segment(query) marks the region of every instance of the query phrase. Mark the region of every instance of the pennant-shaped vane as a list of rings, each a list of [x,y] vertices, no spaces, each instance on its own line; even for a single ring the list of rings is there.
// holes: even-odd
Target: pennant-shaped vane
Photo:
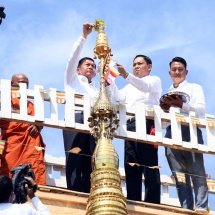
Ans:
[[[133,167],[133,166],[137,165],[135,166],[142,166],[147,167],[153,169],[158,169],[162,167],[160,166],[149,166],[141,165],[137,163],[130,163],[128,162],[129,165]]]
[[[191,122],[193,124],[200,124],[200,121],[198,117],[194,116],[190,116]]]
[[[141,166],[137,163],[130,163],[128,162],[129,165],[133,167],[133,166],[137,165],[135,166]]]
[[[77,147],[75,147],[70,150],[68,151],[71,153],[78,154],[81,150],[81,148]]]
[[[11,85],[11,97],[14,98],[20,98],[20,93],[19,88],[20,90],[19,86],[17,86]]]
[[[37,151],[45,150],[45,148],[44,147],[34,146]]]
[[[178,182],[181,182],[186,183],[186,181],[185,174],[180,172],[175,172]]]
[[[215,191],[215,179],[209,178],[207,179],[206,179],[209,192],[210,191]]]
[[[0,140],[0,155],[2,155],[4,150],[6,141],[4,140]]]
[[[211,127],[215,126],[215,118],[210,117],[206,117],[206,121],[208,126]]]
[[[154,169],[158,169],[162,167],[158,165],[159,166],[152,166],[148,168]]]
[[[185,118],[184,114],[179,113],[175,113],[176,119],[178,122],[185,122]]]
[[[61,104],[65,104],[66,102],[66,93],[61,91],[56,91],[56,102]]]

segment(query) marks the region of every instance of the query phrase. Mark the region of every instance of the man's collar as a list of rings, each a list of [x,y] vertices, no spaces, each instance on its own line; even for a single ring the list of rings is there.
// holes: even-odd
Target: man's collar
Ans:
[[[95,82],[93,81],[89,82],[91,83],[88,82],[88,78],[82,75],[78,75],[79,79],[84,82],[87,83],[91,84],[89,85],[95,86]]]
[[[173,84],[170,86],[169,90],[172,90],[177,89],[184,86],[188,83],[185,79],[183,82],[182,81],[176,89]]]

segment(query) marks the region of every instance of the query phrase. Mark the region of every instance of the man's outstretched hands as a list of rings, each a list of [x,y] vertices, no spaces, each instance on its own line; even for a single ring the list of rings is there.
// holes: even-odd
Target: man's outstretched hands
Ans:
[[[94,24],[88,23],[84,23],[83,26],[83,32],[82,36],[85,38],[87,38],[87,37],[92,31]]]
[[[129,74],[124,68],[121,64],[117,63],[117,66],[121,77],[122,75],[123,78],[127,78],[128,74]]]

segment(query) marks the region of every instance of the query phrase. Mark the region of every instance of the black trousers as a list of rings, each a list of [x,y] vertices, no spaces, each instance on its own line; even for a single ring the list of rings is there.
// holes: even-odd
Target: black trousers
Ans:
[[[145,186],[145,196],[144,201],[146,202],[160,204],[160,194],[161,190],[160,175],[159,169],[152,169],[147,167],[134,165],[136,166],[131,167],[128,163],[137,163],[141,165],[150,166],[158,166],[158,149],[152,145],[144,143],[140,143],[126,140],[125,143],[125,156],[124,158],[125,162],[124,167],[125,165],[126,184],[127,188],[127,199],[139,201],[143,200],[142,199],[142,174],[144,174],[145,180],[144,184]],[[135,119],[127,122],[127,127],[128,131],[136,131]],[[146,122],[147,130],[147,134],[150,134],[150,129],[154,124],[154,120],[147,120]]]
[[[182,208],[193,210],[194,206],[194,200],[196,208],[207,209],[208,203],[208,193],[207,184],[205,176],[205,172],[203,154],[199,153],[195,153],[193,152],[170,148],[166,147],[165,152],[169,166],[171,170],[176,182],[176,186],[180,203]],[[190,131],[189,126],[181,125],[182,139],[183,141],[190,142]],[[177,177],[176,172],[180,172],[185,173],[185,177],[186,179],[185,183],[180,182]],[[199,144],[203,144],[202,131],[197,127],[197,136]],[[165,137],[170,138],[172,137],[171,130],[171,125],[165,130],[167,131]],[[193,186],[192,190],[191,184],[191,179],[192,179]],[[193,198],[193,190],[194,189],[195,198]],[[195,177],[199,175],[201,177]]]
[[[90,175],[92,171],[91,162],[91,157],[95,148],[95,140],[92,135],[83,133],[64,130],[63,131],[64,145],[66,157],[66,174],[67,188],[70,190],[89,193],[90,191],[91,184],[90,183]],[[83,113],[76,113],[75,116],[75,121],[78,123],[83,123]],[[81,151],[77,154],[70,153],[67,151],[77,147],[81,149]],[[85,155],[80,155],[80,154],[84,154]]]

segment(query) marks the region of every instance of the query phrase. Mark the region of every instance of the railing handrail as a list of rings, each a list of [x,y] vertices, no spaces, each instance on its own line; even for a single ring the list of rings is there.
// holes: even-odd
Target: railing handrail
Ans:
[[[176,115],[178,108],[170,108],[170,113],[166,113],[161,110],[159,106],[147,107],[141,104],[137,104],[134,109],[121,103],[115,104],[119,114],[119,127],[117,130],[115,137],[117,138],[135,140],[139,142],[147,142],[150,144],[158,145],[197,152],[211,154],[215,154],[215,124],[214,115],[206,113],[205,118],[196,118],[198,122],[196,125],[192,118],[195,117],[195,113],[191,112],[187,115],[182,115],[183,119],[181,123]],[[64,106],[64,118],[60,119],[59,118],[57,98],[58,99],[55,87],[44,91],[43,86],[35,85],[33,90],[27,89],[24,83],[20,84],[19,94],[21,95],[20,100],[20,114],[11,113],[11,80],[0,79],[1,103],[0,117],[6,120],[23,121],[39,125],[57,128],[73,130],[84,132],[90,132],[87,119],[90,115],[90,108],[93,102],[89,96],[77,96],[71,93],[65,93],[63,99],[67,100]],[[207,140],[205,145],[198,144],[197,139],[197,134],[196,130],[197,126],[206,129],[206,138]],[[155,136],[149,135],[146,134],[145,118],[154,119],[155,123]],[[182,141],[181,132],[181,124],[189,125],[190,129],[191,142],[186,142]],[[136,117],[136,132],[127,131],[126,122],[126,118],[128,115],[132,115]],[[164,138],[162,130],[162,122],[171,122],[172,130],[172,139]],[[84,124],[75,123],[75,111],[76,107],[84,109]],[[35,107],[35,116],[29,116],[27,113],[27,102],[28,98],[32,99]],[[50,115],[47,119],[45,116],[45,102],[49,101]],[[211,126],[207,118],[209,117],[212,119]]]
[[[119,124],[115,137],[117,138],[134,140],[140,142],[146,142],[151,144],[203,153],[211,154],[215,154],[215,124],[214,115],[206,114],[204,118],[196,118],[198,124],[193,123],[193,117],[195,117],[195,113],[191,112],[187,115],[182,115],[183,119],[180,123],[176,115],[178,108],[171,108],[169,113],[164,113],[159,106],[147,107],[143,105],[139,104],[132,108],[121,103],[117,103],[116,106],[118,112]],[[56,128],[73,130],[90,133],[90,131],[87,120],[90,115],[90,109],[93,102],[87,95],[82,96],[69,93],[65,93],[63,99],[66,99],[66,103],[63,104],[64,114],[61,120],[59,116],[59,110],[57,100],[57,91],[54,87],[44,91],[43,86],[35,85],[33,89],[27,89],[25,84],[21,83],[18,92],[20,96],[20,114],[11,113],[11,80],[0,79],[0,118],[8,120],[27,122],[34,124]],[[47,180],[47,185],[65,187],[66,180],[65,173],[65,160],[60,158],[53,160],[48,158],[46,154]],[[163,193],[163,199],[168,202],[169,198],[169,186],[175,186],[174,180],[169,176],[161,175],[161,181]],[[206,145],[197,144],[197,134],[196,130],[197,126],[206,129]],[[184,124],[190,127],[191,142],[183,142],[181,136],[181,124]],[[162,122],[171,122],[172,130],[172,139],[163,138]],[[155,120],[155,136],[147,135],[145,122],[146,118]],[[126,118],[130,115],[136,116],[136,132],[127,131]],[[84,124],[75,123],[75,110],[80,107],[84,112]],[[27,112],[27,100],[29,99],[33,100],[35,111],[35,116],[29,116]],[[60,179],[55,179],[53,176],[53,170],[60,171]],[[126,193],[123,169],[119,169],[122,176],[123,190]],[[46,109],[45,102],[48,102],[50,110],[49,116],[47,117]],[[212,121],[211,120],[212,125],[207,121],[206,117],[211,117]],[[175,203],[172,205],[178,205],[178,199],[172,199]],[[209,192],[214,194],[214,190]]]
[[[62,168],[65,169],[65,157],[56,157],[46,154],[45,156],[45,160],[46,166],[54,166],[58,168]],[[174,186],[175,188],[175,181],[173,177],[166,175],[162,174],[164,175],[161,175],[161,184],[167,186]],[[120,167],[119,166],[119,170],[121,177],[122,180],[125,180],[125,175],[124,168]],[[215,189],[213,190],[209,190],[209,193],[211,193],[215,194]],[[144,181],[144,175],[143,177],[143,183]]]
[[[45,157],[46,168],[47,178],[47,185],[50,186],[54,186],[64,188],[66,188],[65,166],[65,157],[54,157],[50,155],[46,154]],[[160,176],[162,189],[161,198],[161,203],[163,204],[181,207],[179,201],[177,197],[171,197],[170,192],[172,195],[172,190],[169,189],[169,187],[175,187],[175,180],[171,177],[166,175],[162,175]],[[121,185],[124,196],[126,196],[126,190],[125,175],[124,168],[119,168],[119,170],[121,177]],[[209,190],[209,193],[214,194],[215,194],[215,190],[213,189],[214,190]],[[55,175],[57,171],[58,172],[57,176],[58,176],[56,179]],[[144,198],[144,191],[142,195]],[[143,183],[144,181],[144,176],[143,178]],[[176,193],[176,188],[175,191]]]

